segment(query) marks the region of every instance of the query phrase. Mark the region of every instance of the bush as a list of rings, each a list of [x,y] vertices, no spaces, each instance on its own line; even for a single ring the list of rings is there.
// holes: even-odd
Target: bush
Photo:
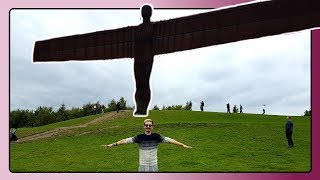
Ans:
[[[307,109],[304,113],[304,116],[311,116],[311,110],[308,111]]]
[[[22,110],[18,109],[18,110],[11,111],[10,114],[9,123],[9,127],[11,128],[16,127],[14,128],[25,127],[34,126],[34,118],[35,116],[33,111],[26,110]]]
[[[159,108],[156,104],[153,108],[153,110],[159,110]]]

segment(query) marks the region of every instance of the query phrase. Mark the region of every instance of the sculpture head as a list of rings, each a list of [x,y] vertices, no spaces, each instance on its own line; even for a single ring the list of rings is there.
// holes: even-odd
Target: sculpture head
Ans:
[[[143,5],[141,9],[141,14],[143,18],[143,23],[151,22],[150,21],[150,20],[152,13],[152,7],[149,5]]]

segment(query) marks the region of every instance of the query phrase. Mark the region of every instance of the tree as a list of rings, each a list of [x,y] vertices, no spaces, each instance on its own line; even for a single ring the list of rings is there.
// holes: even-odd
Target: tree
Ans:
[[[183,105],[172,105],[171,108],[171,110],[183,110]]]
[[[72,109],[70,110],[66,110],[68,111],[69,119],[73,119],[77,118],[82,117],[82,110],[79,108],[72,107]]]
[[[101,111],[102,113],[106,112],[106,108],[105,105],[101,105]]]
[[[69,119],[69,116],[64,103],[63,102],[57,112],[57,121],[64,121]]]
[[[307,109],[304,113],[304,116],[311,116],[311,108],[309,111]]]
[[[52,107],[44,107],[40,106],[40,108],[39,106],[35,112],[35,126],[40,126],[53,123],[57,121],[56,120],[55,114]]]
[[[125,110],[127,109],[126,105],[126,101],[122,96],[119,101],[120,103],[120,109]]]
[[[108,111],[115,111],[117,107],[115,99],[112,99],[108,104],[107,112]]]
[[[80,117],[87,116],[88,116],[92,114],[93,106],[94,105],[90,103],[86,103],[88,104],[83,105],[81,113],[83,115]]]
[[[159,110],[159,108],[156,104],[153,108],[153,110]]]
[[[118,100],[120,101],[116,101],[115,99],[111,99],[113,100],[109,101],[108,106],[106,110],[106,111],[110,112],[108,111],[115,111],[117,108],[117,102],[121,103],[120,104],[120,109],[122,110],[126,110],[127,108],[126,102],[128,102],[122,97]]]
[[[94,106],[96,107],[95,111],[96,109],[96,114],[98,114],[102,113],[102,106],[99,101],[94,104]]]
[[[33,111],[26,110],[22,110],[18,109],[10,112],[9,126],[10,128],[15,127],[15,128],[24,127],[29,127],[34,125],[34,115]]]

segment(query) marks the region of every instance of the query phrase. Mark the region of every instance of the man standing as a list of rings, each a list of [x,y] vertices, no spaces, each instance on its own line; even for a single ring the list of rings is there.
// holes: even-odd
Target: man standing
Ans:
[[[289,115],[287,118],[287,122],[285,127],[287,142],[288,140],[288,147],[293,147],[292,132],[293,134],[293,121],[292,123],[291,118]]]
[[[263,113],[262,113],[264,116],[265,112],[265,104],[263,104]]]
[[[168,137],[162,136],[156,133],[152,133],[152,132],[154,125],[153,120],[147,118],[144,122],[144,133],[129,138],[123,139],[117,142],[107,145],[103,145],[101,146],[107,147],[111,147],[126,144],[134,143],[138,143],[139,147],[139,167],[138,171],[141,172],[158,172],[157,157],[158,143],[167,142],[165,143],[170,143],[181,146],[187,148],[193,148],[190,146],[188,146],[175,140]]]
[[[240,105],[240,113],[243,113],[242,108],[243,110],[241,103]]]
[[[204,103],[202,100],[201,103],[200,107],[201,111],[203,111]]]

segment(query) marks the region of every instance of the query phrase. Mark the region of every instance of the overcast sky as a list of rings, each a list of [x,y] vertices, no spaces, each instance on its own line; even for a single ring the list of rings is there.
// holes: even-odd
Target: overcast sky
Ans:
[[[242,104],[245,113],[262,113],[262,105],[266,104],[266,114],[293,115],[302,115],[306,109],[310,109],[311,99],[311,89],[310,30],[298,32],[238,42],[157,56],[154,57],[154,63],[151,77],[152,99],[148,109],[152,109],[156,103],[159,107],[177,104],[185,105],[186,101],[193,101],[193,110],[200,110],[200,101],[205,101],[205,111],[225,112],[228,101],[231,106]],[[65,62],[33,63],[32,58],[35,41],[70,35],[86,33],[141,24],[141,20],[139,9],[115,10],[108,9],[102,10],[50,10],[12,10],[10,16],[10,110],[21,109],[35,110],[39,106],[53,107],[56,111],[63,102],[67,108],[80,107],[87,103],[99,102],[106,105],[111,99],[123,97],[127,100],[127,105],[134,106],[134,101],[133,97],[134,91],[133,59],[120,59],[108,61],[88,61],[84,62],[74,61]],[[211,10],[164,10],[156,9],[153,13],[151,20],[156,21],[205,12]]]

